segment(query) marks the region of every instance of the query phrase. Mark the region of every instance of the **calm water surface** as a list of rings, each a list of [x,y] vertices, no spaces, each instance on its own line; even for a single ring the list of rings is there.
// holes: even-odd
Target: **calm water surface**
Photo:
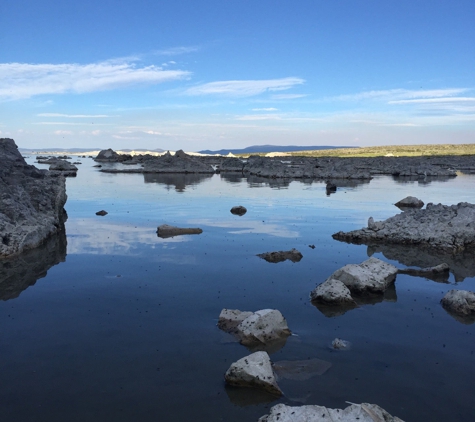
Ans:
[[[46,269],[48,273],[13,299],[0,301],[0,420],[9,421],[255,421],[274,404],[313,404],[343,408],[347,401],[376,403],[406,421],[474,421],[475,324],[463,324],[445,312],[438,302],[452,288],[475,290],[475,263],[471,256],[460,258],[457,269],[447,284],[398,274],[395,290],[385,301],[369,304],[337,317],[327,317],[308,301],[309,292],[335,270],[349,263],[361,263],[370,254],[402,268],[423,256],[416,251],[405,251],[406,262],[397,261],[400,251],[381,252],[332,240],[331,233],[364,227],[370,215],[379,221],[400,212],[393,204],[410,194],[427,202],[453,204],[464,201],[473,202],[475,177],[464,175],[446,181],[398,182],[388,177],[375,178],[369,183],[339,187],[336,193],[327,197],[323,182],[299,181],[287,182],[231,176],[104,174],[94,169],[92,159],[82,159],[77,178],[67,179],[67,253],[65,261]],[[281,348],[270,351],[272,361],[318,359],[332,363],[329,371],[302,381],[282,379],[279,383],[286,396],[277,400],[252,390],[226,388],[222,376],[231,363],[251,352],[215,327],[222,307],[249,310],[277,308],[285,315],[293,334]],[[259,253],[296,248],[304,254],[301,262],[271,264],[255,256]],[[162,224],[203,228],[203,234],[163,239],[157,237],[156,228]],[[336,336],[352,342],[350,351],[334,351],[328,346]],[[234,205],[244,205],[249,211],[241,218],[228,212]],[[110,214],[102,218],[94,214],[103,208]],[[423,257],[433,264],[441,263],[437,258]]]

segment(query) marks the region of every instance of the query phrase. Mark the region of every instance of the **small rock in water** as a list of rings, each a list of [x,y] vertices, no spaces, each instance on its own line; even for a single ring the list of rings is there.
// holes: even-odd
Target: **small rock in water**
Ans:
[[[96,215],[100,216],[104,216],[108,214],[109,213],[104,210],[102,210],[97,212],[96,211]]]
[[[284,251],[268,252],[256,255],[270,263],[277,263],[282,262],[286,260],[289,260],[293,262],[298,262],[302,259],[303,255],[297,250],[294,248],[289,251]]]
[[[339,338],[335,338],[332,342],[332,344],[331,344],[333,349],[342,350],[348,349],[350,347],[350,343],[349,342]]]
[[[315,249],[315,245],[312,244],[308,246],[312,249]]]
[[[245,214],[246,214],[247,210],[244,206],[235,206],[231,208],[230,212],[235,215],[241,216]]]

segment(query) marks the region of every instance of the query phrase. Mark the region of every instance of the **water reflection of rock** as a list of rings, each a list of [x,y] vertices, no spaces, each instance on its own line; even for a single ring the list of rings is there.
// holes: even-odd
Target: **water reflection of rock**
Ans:
[[[225,390],[227,394],[230,401],[235,405],[240,407],[244,407],[263,404],[270,403],[279,399],[279,397],[275,395],[262,390],[251,388],[243,388],[230,386],[226,385]]]
[[[0,260],[0,300],[7,300],[16,298],[20,295],[22,291],[35,284],[37,280],[46,276],[48,270],[53,266],[65,261],[67,244],[65,231],[63,230],[51,237],[43,244],[37,248],[29,250],[21,254],[14,257],[6,258]]]
[[[453,273],[456,282],[461,282],[466,278],[475,276],[475,250],[467,250],[457,254],[449,254],[434,250],[429,250],[410,245],[379,244],[381,245],[369,245],[367,249],[368,256],[372,256],[375,253],[381,252],[387,259],[394,260],[408,267],[413,266],[423,268],[435,266],[445,262],[449,265],[451,274]]]
[[[363,305],[374,305],[383,302],[397,302],[397,296],[395,284],[393,283],[381,294],[370,293],[360,294],[353,294],[352,296],[356,303],[356,305],[347,304],[342,306],[328,305],[323,304],[312,301],[312,305],[316,307],[321,313],[330,318],[340,316],[351,310]]]
[[[392,177],[395,182],[401,184],[408,184],[417,182],[419,184],[423,185],[427,185],[433,182],[446,182],[453,179],[453,177],[445,176],[428,176],[421,175],[417,176],[394,176]]]
[[[155,183],[165,185],[168,191],[172,188],[179,192],[184,192],[187,186],[195,186],[209,179],[214,176],[212,174],[190,173],[186,174],[182,173],[170,174],[172,173],[144,173],[144,183]]]

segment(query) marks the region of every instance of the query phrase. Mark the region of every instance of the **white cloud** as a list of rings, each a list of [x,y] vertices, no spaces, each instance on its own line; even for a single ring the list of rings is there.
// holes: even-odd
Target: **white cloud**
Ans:
[[[241,97],[245,97],[257,95],[267,92],[287,90],[294,87],[294,86],[303,84],[305,80],[300,78],[292,77],[287,77],[287,78],[263,80],[242,80],[220,81],[203,84],[188,89],[185,93],[189,95],[223,95]]]
[[[73,93],[78,94],[122,88],[132,85],[143,84],[155,84],[189,77],[190,72],[178,70],[165,70],[155,66],[137,67],[134,63],[126,62],[119,63],[107,61],[103,62],[83,65],[79,64],[38,64],[16,63],[0,63],[0,99],[7,100],[13,100],[29,98],[37,95]]]
[[[271,108],[255,108],[251,110],[253,111],[275,111],[279,110],[276,108],[269,107]]]
[[[277,100],[288,100],[302,98],[307,96],[307,94],[278,94],[271,96],[272,99]]]
[[[162,135],[162,133],[157,131],[149,130],[145,131],[144,132],[144,133],[152,135]]]
[[[250,121],[271,120],[282,120],[281,116],[277,114],[259,114],[255,115],[245,115],[237,117],[236,120],[245,121]]]
[[[58,130],[53,132],[55,133],[53,134],[61,136],[68,135],[72,135],[73,133],[72,131],[62,130]]]
[[[155,55],[174,56],[189,53],[196,52],[200,50],[200,47],[196,46],[182,46],[178,47],[174,47],[166,49],[158,50],[154,52]]]
[[[471,102],[475,103],[475,97],[441,97],[439,98],[421,98],[415,99],[399,100],[389,101],[389,104],[424,104],[445,103],[457,103],[461,102],[465,103],[467,102]]]
[[[41,114],[37,114],[37,116],[42,117],[55,117],[76,118],[106,118],[111,116],[105,115],[85,115],[81,114],[75,115],[56,113],[39,113]]]
[[[447,89],[421,90],[393,89],[389,90],[375,90],[346,95],[342,95],[326,98],[326,100],[347,101],[374,100],[382,100],[390,102],[401,100],[407,100],[419,98],[425,98],[444,97],[457,95],[469,90],[466,88],[449,88]]]

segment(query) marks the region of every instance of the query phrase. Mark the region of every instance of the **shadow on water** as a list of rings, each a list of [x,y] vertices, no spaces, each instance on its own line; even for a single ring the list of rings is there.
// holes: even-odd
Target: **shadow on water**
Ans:
[[[475,277],[475,250],[466,251],[456,254],[448,254],[440,251],[423,249],[416,246],[409,245],[373,244],[368,246],[367,251],[367,255],[371,257],[374,253],[382,253],[388,259],[396,261],[406,266],[413,266],[423,268],[432,267],[444,263],[448,264],[451,272],[454,276],[456,282],[462,282],[466,278]],[[441,283],[447,280],[430,278]]]
[[[174,189],[178,192],[184,192],[188,186],[195,186],[209,179],[214,175],[210,174],[206,174],[190,173],[186,174],[180,173],[175,174],[167,173],[144,173],[144,183],[154,183],[161,184],[165,186],[167,190]]]
[[[421,185],[428,185],[433,182],[447,182],[453,179],[453,177],[445,176],[427,176],[422,175],[418,176],[392,176],[393,181],[399,184],[408,184],[416,182]]]
[[[46,276],[48,269],[66,260],[67,243],[65,230],[61,230],[58,234],[54,235],[38,248],[32,249],[14,257],[1,259],[0,262],[0,299],[5,301],[11,299],[17,298],[21,293],[29,287],[35,284],[37,280]]]

